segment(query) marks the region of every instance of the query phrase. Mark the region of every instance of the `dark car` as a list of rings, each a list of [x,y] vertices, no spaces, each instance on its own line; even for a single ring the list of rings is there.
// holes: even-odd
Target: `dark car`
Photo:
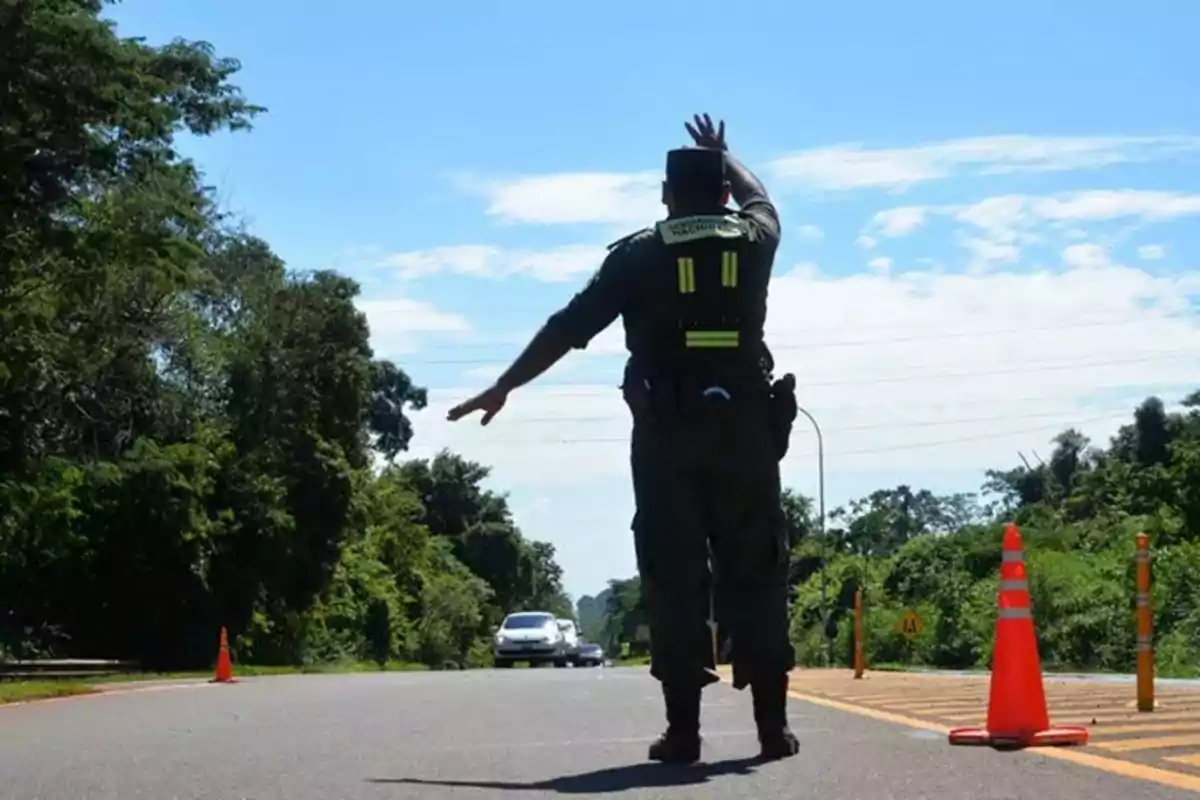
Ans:
[[[581,643],[579,650],[577,665],[581,667],[590,666],[603,666],[605,662],[605,658],[603,649],[600,645],[593,643]]]

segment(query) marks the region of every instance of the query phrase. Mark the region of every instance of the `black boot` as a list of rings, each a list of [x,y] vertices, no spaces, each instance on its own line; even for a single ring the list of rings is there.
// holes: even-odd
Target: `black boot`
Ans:
[[[681,764],[690,764],[699,760],[701,745],[699,733],[700,723],[701,687],[683,689],[663,684],[663,690],[668,728],[649,748],[649,759],[656,761]]]
[[[770,680],[757,680],[751,683],[755,721],[757,726],[761,758],[773,760],[791,757],[798,753],[799,741],[789,728],[786,715],[788,678],[786,674]]]

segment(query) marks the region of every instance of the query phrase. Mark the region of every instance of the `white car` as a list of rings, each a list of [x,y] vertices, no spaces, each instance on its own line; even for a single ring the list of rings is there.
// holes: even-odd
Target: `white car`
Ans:
[[[551,662],[557,667],[565,667],[570,659],[565,637],[560,629],[555,615],[547,612],[532,611],[509,614],[495,634],[493,644],[493,662],[495,667],[511,667],[515,662],[523,661],[532,666]]]

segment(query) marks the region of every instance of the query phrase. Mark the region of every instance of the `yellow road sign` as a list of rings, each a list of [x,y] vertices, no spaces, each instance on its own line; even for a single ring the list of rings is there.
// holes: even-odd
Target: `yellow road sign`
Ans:
[[[917,637],[923,630],[923,623],[918,614],[912,610],[908,610],[902,615],[897,623],[896,628],[904,637],[910,641]]]

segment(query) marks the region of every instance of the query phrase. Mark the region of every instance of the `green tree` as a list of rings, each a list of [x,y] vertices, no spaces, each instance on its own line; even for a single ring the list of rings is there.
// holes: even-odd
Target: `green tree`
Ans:
[[[430,462],[390,466],[413,438],[410,412],[426,407],[426,393],[399,365],[373,358],[366,317],[356,308],[357,283],[332,272],[293,274],[268,246],[218,210],[197,166],[177,154],[174,136],[244,129],[259,112],[230,82],[238,62],[216,57],[210,45],[179,40],[158,48],[118,34],[100,15],[103,3],[80,0],[20,0],[0,5],[0,109],[0,455],[0,655],[134,656],[153,668],[209,665],[219,625],[229,626],[238,660],[298,664],[345,660],[422,661],[436,667],[480,664],[489,617],[527,601],[569,611],[552,547],[523,538],[502,497],[480,487],[489,470],[447,453]]]

